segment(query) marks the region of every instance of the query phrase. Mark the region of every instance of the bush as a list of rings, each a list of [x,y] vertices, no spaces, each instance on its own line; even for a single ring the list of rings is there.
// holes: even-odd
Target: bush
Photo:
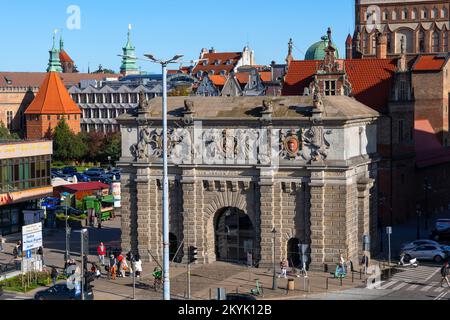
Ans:
[[[35,289],[42,286],[47,286],[51,284],[51,277],[49,272],[31,272],[24,275],[20,275],[0,282],[0,285],[4,290],[18,292],[27,292]],[[29,286],[27,285],[29,277],[32,280]],[[23,282],[26,286],[26,289],[22,284]]]

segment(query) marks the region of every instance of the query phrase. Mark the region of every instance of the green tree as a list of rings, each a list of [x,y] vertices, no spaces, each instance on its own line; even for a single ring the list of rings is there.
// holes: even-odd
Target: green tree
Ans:
[[[19,138],[19,136],[15,133],[12,134],[6,126],[4,125],[3,121],[0,121],[0,139],[7,140],[18,140]]]
[[[55,160],[64,161],[72,160],[76,160],[84,156],[82,153],[83,147],[81,146],[82,140],[78,138],[70,128],[64,119],[60,120],[53,133],[53,140],[54,156]]]
[[[87,151],[85,155],[85,160],[92,161],[101,161],[100,156],[102,148],[103,148],[104,134],[95,132],[88,132],[90,133],[82,132],[84,133],[80,133],[80,137],[87,148]]]
[[[104,136],[102,151],[100,155],[101,157],[101,161],[105,163],[106,162],[108,161],[108,157],[111,157],[111,162],[115,162],[119,160],[121,155],[121,136],[120,132],[109,135]]]

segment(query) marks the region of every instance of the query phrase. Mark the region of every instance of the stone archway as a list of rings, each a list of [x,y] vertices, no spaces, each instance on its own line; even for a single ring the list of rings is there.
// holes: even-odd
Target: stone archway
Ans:
[[[290,266],[298,268],[300,265],[301,255],[299,246],[301,241],[297,238],[292,238],[288,241],[287,246],[287,258]]]
[[[217,212],[214,220],[215,242],[215,249],[216,259],[220,261],[239,263],[247,263],[247,255],[251,253],[253,257],[255,256],[257,241],[255,228],[249,216],[243,211],[234,207],[226,207]]]

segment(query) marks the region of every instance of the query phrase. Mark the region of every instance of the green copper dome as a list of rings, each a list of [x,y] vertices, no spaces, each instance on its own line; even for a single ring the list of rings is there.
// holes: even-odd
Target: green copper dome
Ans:
[[[329,43],[328,36],[323,36],[320,41],[310,46],[306,53],[305,58],[305,60],[323,60],[325,57],[325,50],[328,46]],[[333,48],[337,51],[335,51],[335,55],[336,59],[339,59],[339,51],[335,44],[332,44]]]

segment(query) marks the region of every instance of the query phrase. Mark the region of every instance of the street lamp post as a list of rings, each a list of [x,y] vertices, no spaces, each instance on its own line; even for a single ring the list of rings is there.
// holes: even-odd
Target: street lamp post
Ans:
[[[420,206],[417,206],[416,212],[417,218],[417,234],[416,236],[419,241],[420,238],[420,223],[421,211]]]
[[[273,270],[273,279],[272,290],[276,290],[277,289],[277,285],[276,268],[275,258],[276,244],[276,234],[277,232],[275,228],[272,230],[273,240],[273,250],[272,254]]]
[[[66,262],[69,258],[70,259],[69,241],[69,237],[70,233],[68,225],[68,207],[67,203],[68,197],[70,200],[70,194],[68,193],[64,193],[62,194],[61,195],[61,201],[64,203],[65,207],[65,260]]]
[[[157,59],[151,54],[144,55],[153,62],[162,65],[163,87],[162,105],[163,123],[163,296],[164,300],[171,300],[170,291],[170,273],[169,269],[170,265],[169,252],[170,248],[169,229],[169,193],[168,170],[168,145],[167,104],[167,66],[172,63],[178,63],[183,56],[181,55],[176,55],[171,59],[166,61]]]
[[[433,189],[432,188],[431,182],[430,184],[426,178],[424,184],[425,198],[425,229],[428,230],[429,209],[429,205],[428,192]]]

